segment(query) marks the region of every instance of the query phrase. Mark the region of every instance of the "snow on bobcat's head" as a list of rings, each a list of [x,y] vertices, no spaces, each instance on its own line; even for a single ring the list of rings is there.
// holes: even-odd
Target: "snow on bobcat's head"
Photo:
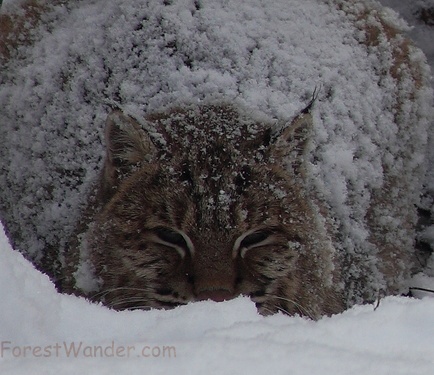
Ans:
[[[95,298],[116,309],[137,308],[167,308],[197,300],[210,299],[220,301],[242,295],[250,296],[263,314],[283,311],[313,316],[339,311],[341,306],[331,285],[333,260],[323,229],[319,227],[315,211],[305,191],[303,180],[303,156],[311,125],[310,106],[278,134],[273,134],[271,127],[252,120],[230,105],[215,104],[179,109],[150,116],[147,120],[158,130],[160,136],[143,131],[138,122],[117,110],[108,116],[106,129],[107,155],[103,173],[101,193],[102,207],[85,239],[88,254],[101,288]]]

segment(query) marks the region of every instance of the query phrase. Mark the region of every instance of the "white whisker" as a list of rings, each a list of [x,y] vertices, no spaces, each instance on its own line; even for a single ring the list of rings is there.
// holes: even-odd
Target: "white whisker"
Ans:
[[[145,292],[149,292],[149,290],[147,289],[142,288],[122,287],[116,287],[118,288],[113,288],[102,291],[91,296],[92,299],[98,299],[103,298],[109,294],[112,293],[120,291],[126,291]]]
[[[309,317],[310,319],[315,320],[314,316],[309,309],[306,308],[297,302],[293,300],[286,298],[283,297],[270,295],[270,297],[288,302],[294,305],[299,311],[302,315],[305,315]],[[284,312],[289,315],[292,315],[287,311],[285,311],[285,310],[278,307],[278,309]]]

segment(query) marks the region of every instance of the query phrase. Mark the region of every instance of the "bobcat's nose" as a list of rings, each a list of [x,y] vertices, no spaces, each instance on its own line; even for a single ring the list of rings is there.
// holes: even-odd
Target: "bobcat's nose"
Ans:
[[[234,297],[233,293],[228,290],[224,289],[213,289],[211,290],[204,290],[197,294],[197,300],[201,301],[206,300],[212,300],[216,302],[221,302],[227,300],[233,299]]]

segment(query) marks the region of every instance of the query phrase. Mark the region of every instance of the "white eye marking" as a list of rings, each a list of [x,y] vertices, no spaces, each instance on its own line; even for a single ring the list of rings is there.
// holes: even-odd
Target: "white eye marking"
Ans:
[[[157,239],[153,241],[156,243],[161,244],[174,249],[180,254],[181,258],[185,259],[186,251],[180,246],[176,245],[169,242],[164,241],[157,238]]]
[[[275,236],[273,235],[273,231],[267,228],[256,228],[245,232],[242,236],[238,237],[234,244],[232,252],[232,257],[236,258],[237,254],[240,254],[241,258],[245,257],[246,252],[257,247],[264,246],[271,244],[275,241]]]
[[[179,231],[179,233],[183,236],[186,243],[191,256],[193,256],[195,251],[194,245],[193,244],[191,240],[187,234],[182,231]]]
[[[180,254],[183,259],[186,254],[187,249],[192,257],[194,253],[194,246],[191,240],[186,233],[181,230],[160,226],[153,228],[153,230],[155,235],[153,239],[155,243],[159,243],[172,248],[176,250]]]

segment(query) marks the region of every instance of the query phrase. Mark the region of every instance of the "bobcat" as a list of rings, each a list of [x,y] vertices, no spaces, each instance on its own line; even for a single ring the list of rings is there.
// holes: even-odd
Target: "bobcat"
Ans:
[[[221,301],[243,294],[251,297],[262,314],[284,311],[289,314],[297,313],[313,317],[342,311],[343,303],[334,252],[303,182],[303,156],[312,122],[310,111],[313,102],[279,134],[273,134],[271,126],[253,121],[240,110],[228,104],[212,104],[173,110],[167,113],[154,114],[147,119],[163,137],[154,139],[141,128],[136,120],[116,110],[108,116],[106,128],[107,154],[97,204],[101,208],[83,240],[101,292],[90,297],[116,309],[157,307],[167,308],[197,300],[209,299]],[[66,279],[72,288],[71,271]]]
[[[311,134],[316,132],[312,109],[318,93],[294,119],[278,125],[253,114],[246,104],[250,91],[238,102],[228,95],[201,97],[212,86],[219,95],[240,77],[249,77],[250,65],[269,59],[263,65],[267,81],[278,93],[287,83],[282,75],[280,50],[254,55],[269,38],[256,34],[257,41],[241,36],[236,47],[245,54],[239,62],[231,49],[225,50],[214,81],[207,82],[205,42],[226,43],[227,36],[205,20],[214,13],[213,2],[186,1],[112,2],[106,19],[94,18],[102,32],[89,41],[91,60],[86,62],[76,42],[87,43],[89,35],[75,30],[75,24],[87,11],[96,12],[108,3],[100,1],[31,0],[21,3],[21,13],[0,15],[0,60],[8,74],[0,75],[0,104],[7,103],[0,114],[0,160],[1,214],[12,240],[24,249],[28,240],[44,249],[42,259],[29,254],[37,267],[50,274],[61,292],[80,294],[115,309],[168,308],[200,300],[224,301],[243,294],[250,297],[263,315],[280,312],[316,317],[340,312],[353,303],[372,301],[381,287],[388,294],[399,293],[414,264],[412,252],[416,207],[423,170],[423,149],[427,118],[423,108],[427,73],[421,57],[411,53],[411,44],[383,17],[374,2],[348,0],[308,3],[346,16],[355,29],[336,42],[347,45],[343,56],[360,45],[366,61],[379,63],[375,84],[384,90],[385,111],[370,118],[368,111],[352,113],[346,102],[329,87],[324,90],[324,105],[339,106],[336,128],[358,125],[352,159],[362,159],[367,176],[380,176],[378,181],[357,181],[357,172],[345,180],[347,196],[335,207],[312,184],[312,167],[324,153],[312,153]],[[73,230],[61,228],[69,211],[65,208],[75,200],[68,195],[88,177],[79,157],[69,171],[63,169],[63,159],[46,150],[40,139],[81,137],[73,146],[92,148],[92,141],[82,132],[98,132],[99,116],[107,110],[99,101],[106,93],[111,101],[121,98],[119,108],[108,114],[105,130],[106,155],[97,186],[82,214],[70,239],[58,237]],[[166,85],[157,68],[141,79],[153,87],[142,97],[133,80],[156,61],[165,62],[173,58],[175,73],[182,72],[200,87],[183,103],[142,116],[128,110],[128,104],[143,105],[163,92],[171,103],[174,93],[165,91],[185,76],[178,74]],[[28,154],[40,158],[31,166],[55,165],[48,181],[8,171],[10,162],[24,161]],[[24,89],[34,90],[34,96],[26,97],[28,108],[14,107],[22,91],[6,91],[20,78],[14,76],[14,61],[24,66],[19,72],[35,72],[36,76],[23,81]],[[177,7],[182,9],[187,20],[197,20],[196,31],[203,38],[183,48],[190,34],[176,35]],[[65,62],[49,84],[58,89],[53,95],[43,79],[51,68],[51,42],[62,50],[58,59]],[[37,66],[26,71],[26,64],[34,63],[21,46],[39,42],[42,34],[32,32],[45,22],[45,42],[34,56]],[[334,80],[341,73],[331,61],[323,71],[316,65],[309,73]],[[9,152],[9,141],[23,140],[30,129],[36,143]],[[116,34],[130,25],[133,36],[127,43]],[[125,51],[136,59],[122,71],[116,64],[122,65]],[[66,25],[58,34],[70,35],[71,28],[77,32],[67,42],[54,32],[59,25]],[[286,34],[275,30],[270,35],[284,45]],[[252,17],[269,23],[267,8]],[[236,13],[251,22],[250,6]],[[9,196],[28,198],[21,206],[9,201]],[[379,96],[366,97],[365,107],[375,106]],[[390,120],[389,133],[372,131]],[[231,77],[230,70],[245,69],[242,75]],[[71,21],[67,13],[84,7]],[[373,150],[376,154],[371,161],[362,154]],[[25,219],[34,221],[28,227],[19,226]],[[57,204],[44,206],[45,202],[58,198]],[[57,190],[53,183],[60,181],[65,187]],[[352,88],[348,95],[363,95]],[[161,60],[151,58],[163,50]],[[288,3],[278,3],[287,13]],[[327,129],[323,128],[322,138],[328,138]],[[341,142],[349,134],[342,130]],[[384,140],[384,134],[397,141]],[[327,114],[316,117],[323,122]],[[87,109],[76,116],[81,106]],[[45,132],[38,133],[39,124]]]

